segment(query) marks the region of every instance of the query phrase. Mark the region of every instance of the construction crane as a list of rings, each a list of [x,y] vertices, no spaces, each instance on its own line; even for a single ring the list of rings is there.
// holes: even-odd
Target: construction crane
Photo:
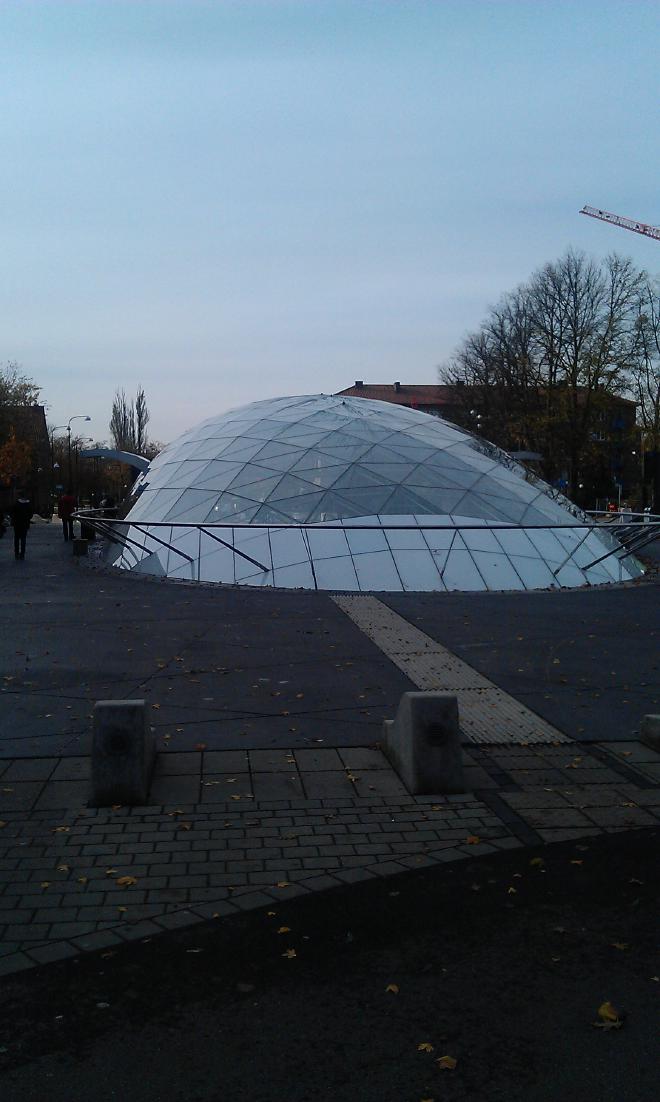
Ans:
[[[601,220],[639,234],[659,240],[660,240],[660,228],[632,220],[625,217],[589,206],[584,206],[579,213]]]

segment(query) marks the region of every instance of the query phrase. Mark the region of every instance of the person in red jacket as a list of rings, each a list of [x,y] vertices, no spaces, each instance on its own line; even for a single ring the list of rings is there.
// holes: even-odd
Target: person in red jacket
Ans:
[[[58,516],[62,521],[64,541],[74,538],[73,523],[72,515],[76,508],[76,499],[68,489],[59,497],[58,504]]]

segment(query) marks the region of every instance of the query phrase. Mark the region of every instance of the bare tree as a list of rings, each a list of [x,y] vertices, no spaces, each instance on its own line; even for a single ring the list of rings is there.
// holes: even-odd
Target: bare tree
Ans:
[[[508,450],[534,450],[543,453],[543,473],[551,482],[566,469],[570,496],[575,498],[584,466],[596,459],[593,442],[595,421],[612,395],[625,392],[633,359],[633,333],[643,276],[629,261],[613,255],[600,264],[571,249],[564,256],[534,273],[529,281],[507,295],[491,311],[479,330],[466,338],[442,373],[443,380],[457,385],[461,422]]]
[[[635,353],[631,374],[631,391],[638,404],[638,414],[642,430],[642,448],[650,457],[652,492],[651,506],[654,512],[660,512],[660,282],[645,277],[640,288],[636,309],[637,313],[635,324]],[[643,477],[643,498],[646,503],[646,478]],[[648,476],[648,465],[642,472]]]
[[[147,405],[145,393],[143,388],[140,384],[137,391],[134,405],[135,441],[135,453],[143,455],[148,444],[146,429],[150,416]]]
[[[113,402],[112,412],[109,428],[115,448],[142,455],[148,446],[146,427],[150,418],[143,387],[139,385],[135,400],[129,401],[123,389],[116,391]]]

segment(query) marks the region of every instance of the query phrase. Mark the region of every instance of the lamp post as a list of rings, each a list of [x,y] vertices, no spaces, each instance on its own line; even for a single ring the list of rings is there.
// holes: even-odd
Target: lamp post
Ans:
[[[67,424],[68,440],[68,469],[69,491],[70,492],[72,488],[72,467],[71,444],[71,422],[75,419],[81,419],[88,422],[92,420],[89,415],[73,415],[69,420]]]

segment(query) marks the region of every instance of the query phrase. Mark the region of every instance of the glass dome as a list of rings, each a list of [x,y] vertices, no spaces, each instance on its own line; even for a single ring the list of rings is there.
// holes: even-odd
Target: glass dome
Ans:
[[[607,532],[587,532],[583,515],[499,449],[439,418],[385,402],[338,396],[315,395],[264,400],[210,419],[183,434],[160,453],[133,487],[125,547],[110,554],[118,567],[177,578],[240,584],[367,591],[525,589],[598,584],[629,579],[642,571],[636,561],[607,554],[618,546]]]

